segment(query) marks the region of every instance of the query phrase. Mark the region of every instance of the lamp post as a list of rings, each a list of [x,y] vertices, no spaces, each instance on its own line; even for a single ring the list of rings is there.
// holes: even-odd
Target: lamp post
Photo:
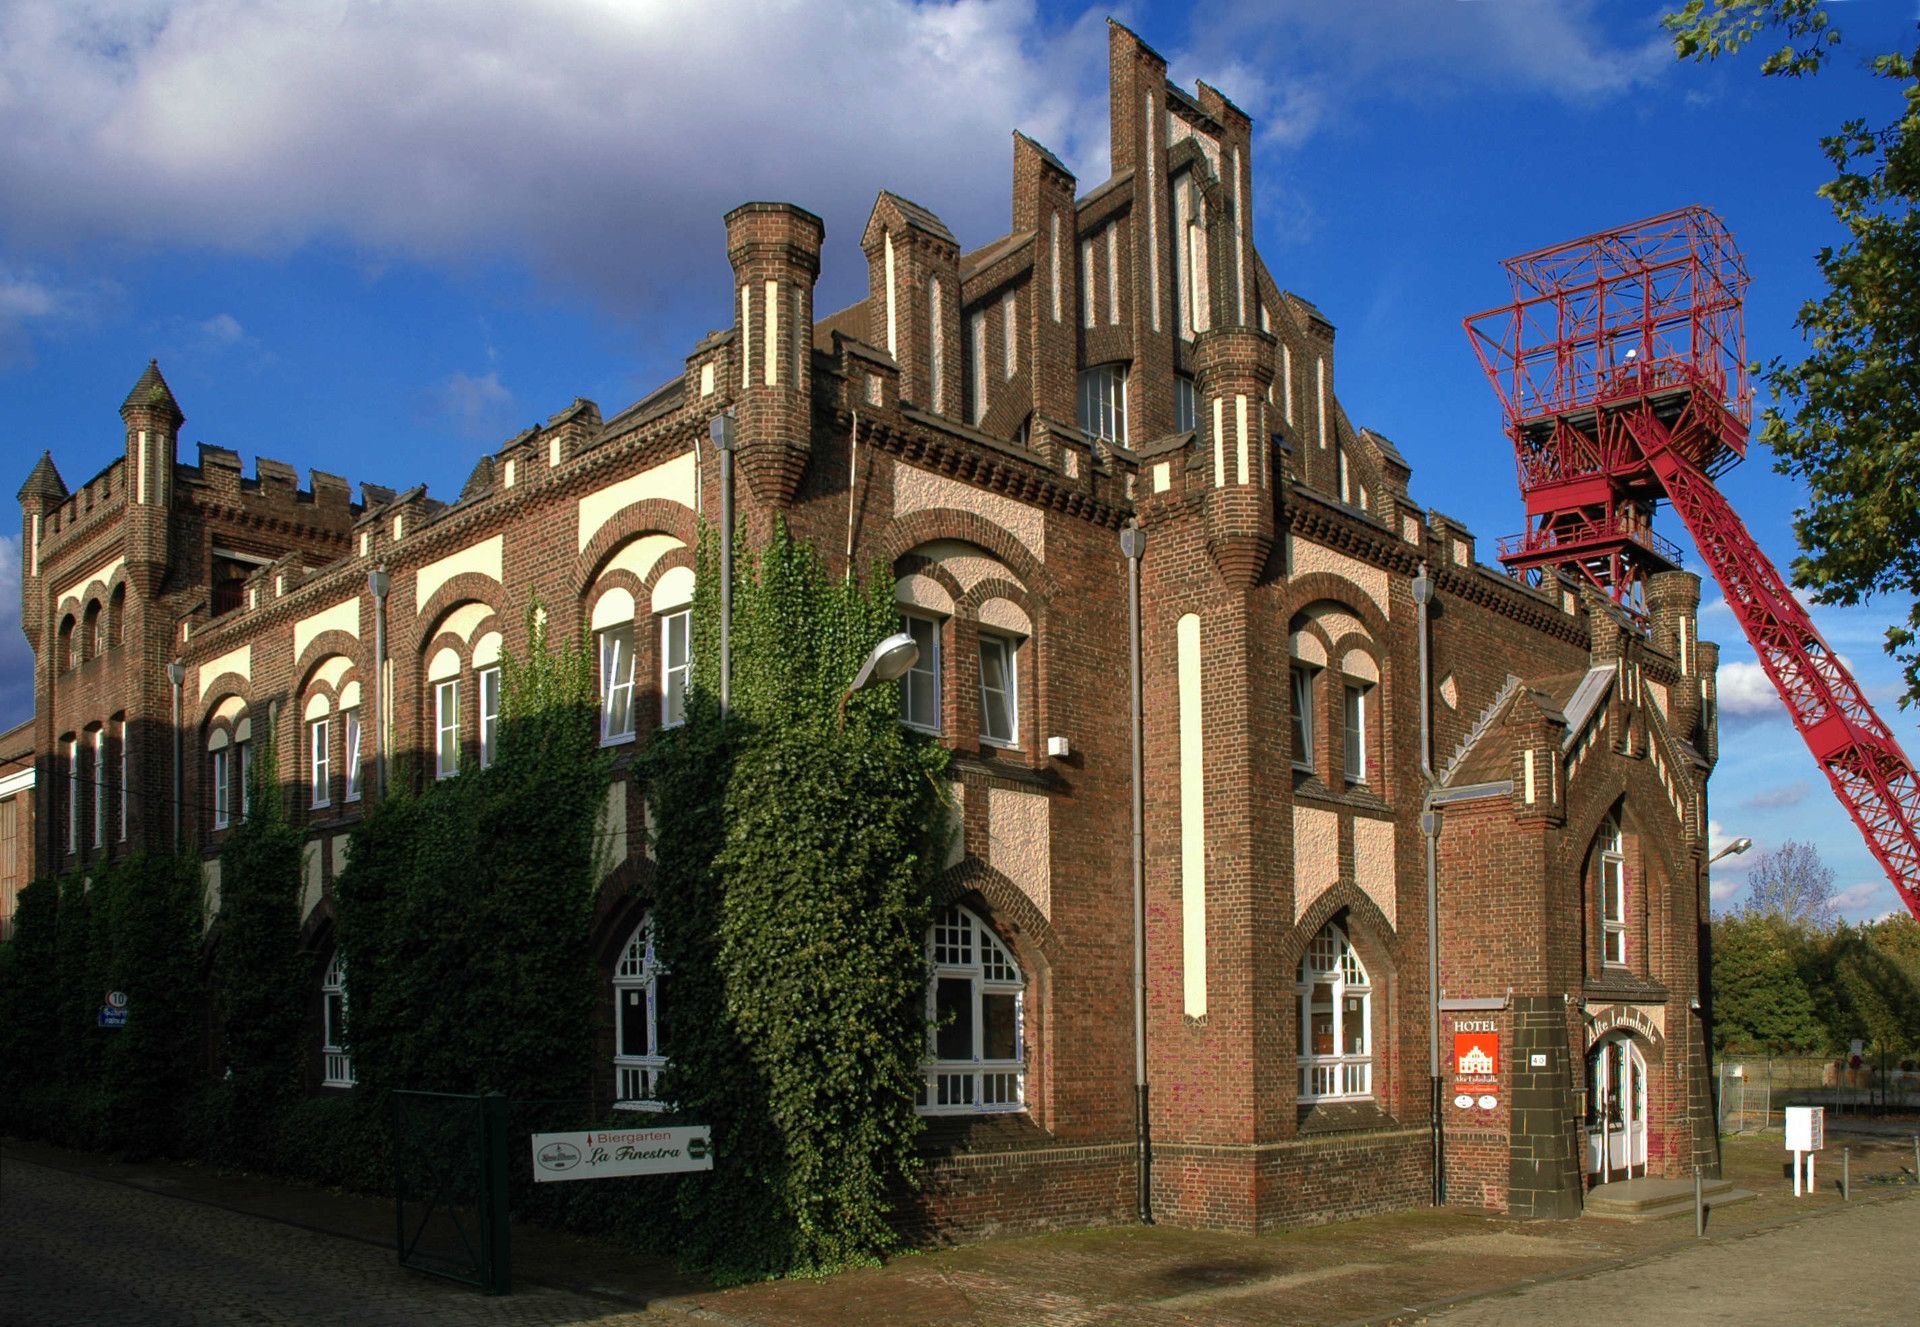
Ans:
[[[1753,845],[1752,838],[1743,837],[1734,840],[1723,847],[1708,858],[1707,865],[1711,865],[1727,857],[1741,855],[1748,851]]]
[[[719,560],[720,572],[719,704],[723,723],[730,707],[730,647],[733,570],[734,516],[733,506],[735,429],[735,418],[730,410],[711,418],[709,426],[711,442],[720,459],[721,515]]]
[[[846,705],[852,695],[873,685],[896,680],[905,674],[918,660],[920,650],[909,632],[899,632],[885,638],[875,645],[853,680],[840,698],[837,717],[839,730],[844,732]]]

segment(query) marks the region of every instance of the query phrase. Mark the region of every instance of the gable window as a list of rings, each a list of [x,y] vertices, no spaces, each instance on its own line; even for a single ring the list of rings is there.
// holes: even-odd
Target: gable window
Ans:
[[[986,925],[965,908],[951,904],[938,910],[929,936],[930,977],[928,986],[929,1054],[917,1109],[930,1115],[1024,1110],[1024,977],[1008,951]]]
[[[656,954],[652,916],[647,914],[636,927],[622,953],[614,974],[616,1110],[657,1110],[665,1107],[658,1094],[658,1078],[667,1063],[666,971]]]
[[[690,678],[690,611],[683,610],[661,615],[661,722],[663,726],[677,726],[685,721],[686,694]]]
[[[1331,921],[1312,939],[1296,973],[1299,1014],[1299,1098],[1302,1102],[1371,1097],[1371,987],[1368,974],[1344,931]]]
[[[1609,819],[1603,827],[1600,837],[1600,881],[1603,915],[1603,959],[1609,965],[1624,965],[1627,961],[1627,888],[1622,834],[1617,821]]]
[[[500,704],[501,671],[498,667],[482,669],[477,676],[479,699],[479,757],[481,769],[493,764],[497,751]]]
[[[1185,374],[1176,374],[1174,384],[1174,431],[1179,432],[1194,432],[1197,428],[1197,405],[1196,384],[1194,378]]]
[[[630,741],[635,735],[633,696],[635,681],[635,648],[633,627],[630,621],[601,631],[598,635],[601,690],[601,740],[603,745]]]
[[[1009,638],[982,633],[979,639],[981,708],[981,741],[989,745],[1015,747],[1018,742],[1017,644]]]
[[[350,1055],[345,1048],[347,1005],[344,959],[337,948],[322,979],[323,1029],[323,1085],[337,1087],[349,1087],[355,1084]]]
[[[1295,663],[1290,670],[1293,749],[1293,768],[1310,773],[1314,770],[1314,741],[1313,682],[1316,669]]]
[[[1367,695],[1369,688],[1349,683],[1344,688],[1344,772],[1347,783],[1364,784],[1368,776],[1366,745]]]
[[[209,776],[212,788],[213,828],[217,830],[228,828],[231,817],[231,790],[229,774],[229,750],[224,746],[211,752]]]
[[[935,733],[942,731],[940,684],[940,623],[932,619],[908,615],[902,618],[902,628],[911,635],[918,650],[918,656],[901,683],[901,720],[909,726]]]
[[[330,806],[330,774],[329,721],[324,717],[309,724],[311,807],[324,808]]]
[[[458,679],[450,679],[437,684],[435,688],[436,768],[436,778],[443,779],[455,776],[459,771],[460,752]]]
[[[359,708],[347,708],[342,712],[344,773],[345,779],[344,800],[348,802],[358,801],[361,797],[361,725]]]
[[[1106,441],[1125,445],[1128,437],[1126,388],[1128,367],[1120,362],[1084,369],[1079,376],[1078,426],[1083,433]]]

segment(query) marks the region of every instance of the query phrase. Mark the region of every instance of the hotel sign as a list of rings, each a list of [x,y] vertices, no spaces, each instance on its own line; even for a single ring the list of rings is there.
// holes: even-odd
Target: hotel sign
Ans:
[[[1462,1020],[1454,1025],[1454,1077],[1457,1084],[1480,1083],[1497,1084],[1500,1062],[1500,1035],[1493,1020]]]

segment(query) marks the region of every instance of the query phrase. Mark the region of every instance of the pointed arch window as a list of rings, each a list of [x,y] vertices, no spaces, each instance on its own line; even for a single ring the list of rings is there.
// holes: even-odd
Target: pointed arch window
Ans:
[[[337,948],[324,973],[321,986],[323,1009],[323,1085],[337,1087],[351,1087],[355,1082],[350,1055],[345,1048],[347,1005],[345,965],[342,955]]]
[[[1599,865],[1601,898],[1603,917],[1603,958],[1607,965],[1622,966],[1628,962],[1627,913],[1627,881],[1622,833],[1618,820],[1610,817],[1602,827],[1599,837]]]
[[[929,1052],[918,1110],[928,1114],[963,1114],[1024,1110],[1024,975],[1006,947],[980,919],[963,907],[951,905],[938,909],[929,936],[930,977],[928,986]]]
[[[667,992],[667,972],[656,952],[652,913],[646,914],[634,929],[617,963],[614,976],[616,1110],[664,1110],[658,1091],[659,1075],[667,1067],[668,1011],[664,998]]]
[[[1370,976],[1343,929],[1331,921],[1315,935],[1299,965],[1297,975],[1299,1011],[1299,1101],[1322,1100],[1363,1099],[1372,1097],[1371,989]]]

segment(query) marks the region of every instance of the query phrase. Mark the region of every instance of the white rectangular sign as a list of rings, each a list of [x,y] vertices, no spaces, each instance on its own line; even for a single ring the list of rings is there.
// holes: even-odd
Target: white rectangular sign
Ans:
[[[713,1169],[710,1129],[702,1125],[671,1127],[649,1127],[534,1134],[531,1139],[534,1180],[541,1182],[562,1181]]]

